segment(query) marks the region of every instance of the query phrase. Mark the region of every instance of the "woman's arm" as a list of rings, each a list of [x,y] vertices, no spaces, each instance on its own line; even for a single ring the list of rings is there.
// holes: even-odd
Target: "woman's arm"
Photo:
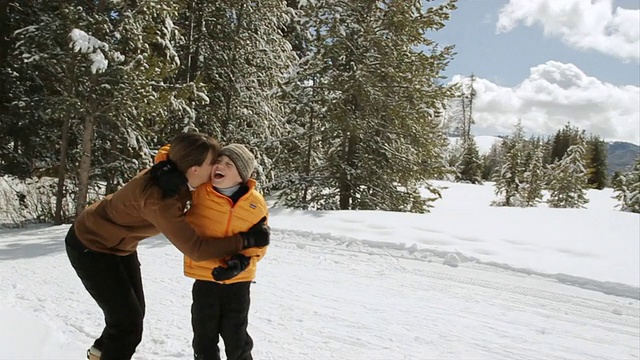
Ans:
[[[243,250],[243,238],[239,235],[216,239],[204,238],[197,235],[194,229],[186,222],[181,203],[179,201],[171,199],[165,199],[152,206],[147,205],[146,218],[162,233],[184,254],[196,261],[202,261],[214,258],[220,258],[232,255],[238,253]]]

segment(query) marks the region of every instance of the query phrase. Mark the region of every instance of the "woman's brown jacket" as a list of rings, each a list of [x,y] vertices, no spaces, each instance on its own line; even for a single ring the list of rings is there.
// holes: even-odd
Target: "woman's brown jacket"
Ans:
[[[119,255],[128,255],[135,251],[140,240],[162,233],[184,254],[197,261],[228,256],[242,251],[243,241],[239,235],[232,236],[214,241],[198,236],[194,230],[185,220],[185,207],[191,196],[187,188],[179,196],[163,199],[161,189],[151,183],[151,178],[145,170],[116,192],[91,205],[79,215],[74,224],[74,229],[79,240],[89,249],[94,251]]]

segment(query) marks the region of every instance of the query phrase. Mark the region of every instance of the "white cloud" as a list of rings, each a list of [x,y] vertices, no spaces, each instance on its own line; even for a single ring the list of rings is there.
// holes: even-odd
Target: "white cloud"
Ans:
[[[472,131],[477,135],[504,135],[512,133],[516,120],[521,119],[525,132],[531,135],[551,135],[568,122],[604,139],[624,141],[640,144],[640,88],[636,86],[616,86],[587,75],[574,65],[552,61],[531,68],[529,77],[513,88],[497,85],[486,79],[476,78],[474,85],[477,95],[473,105],[475,125]],[[459,82],[463,78],[459,75],[455,75],[451,82]]]
[[[619,7],[613,9],[612,0],[511,0],[500,11],[496,29],[498,33],[510,31],[522,23],[528,27],[538,23],[543,26],[545,35],[560,37],[564,43],[579,49],[592,49],[626,60],[640,60],[640,9],[626,9]]]

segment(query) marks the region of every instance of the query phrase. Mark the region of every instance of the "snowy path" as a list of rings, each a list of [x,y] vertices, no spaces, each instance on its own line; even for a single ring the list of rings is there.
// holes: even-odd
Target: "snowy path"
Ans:
[[[559,283],[554,280],[471,263],[463,263],[457,268],[441,265],[442,259],[423,253],[382,248],[322,235],[274,229],[274,243],[259,268],[257,282],[252,288],[252,307],[250,330],[256,343],[254,354],[255,359],[609,359],[638,359],[640,352],[640,304],[638,300],[612,296]],[[23,314],[27,322],[37,324],[47,344],[31,344],[30,351],[20,355],[18,347],[30,348],[19,329],[7,329],[0,321],[0,359],[7,359],[7,354],[20,358],[35,358],[33,349],[40,347],[44,358],[81,358],[84,350],[102,327],[100,312],[84,290],[67,261],[61,242],[67,227],[0,232],[0,314],[3,318]],[[181,256],[164,238],[153,238],[142,244],[140,254],[148,308],[144,338],[134,359],[190,359],[190,280],[182,276]],[[13,347],[12,354],[2,350]]]

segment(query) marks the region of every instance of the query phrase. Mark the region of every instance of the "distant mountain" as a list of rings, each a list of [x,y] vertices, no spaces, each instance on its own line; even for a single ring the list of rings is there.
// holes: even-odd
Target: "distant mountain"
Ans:
[[[607,159],[608,169],[608,174],[611,175],[616,171],[629,171],[632,167],[636,158],[640,155],[640,147],[634,144],[625,142],[608,142],[608,155]]]

